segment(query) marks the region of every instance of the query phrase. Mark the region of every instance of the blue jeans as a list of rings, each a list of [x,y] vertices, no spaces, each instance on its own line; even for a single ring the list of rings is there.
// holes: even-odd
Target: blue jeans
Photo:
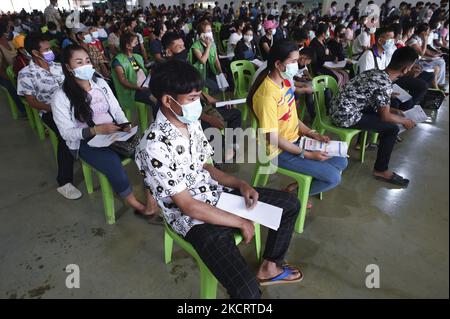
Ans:
[[[345,170],[348,164],[347,158],[339,157],[333,157],[325,161],[319,161],[302,158],[298,155],[283,151],[277,158],[279,167],[307,175],[312,176],[313,179],[310,190],[310,195],[315,195],[329,190],[334,188],[341,183],[341,172]]]
[[[128,177],[121,163],[120,156],[114,151],[107,147],[102,148],[90,147],[87,142],[82,140],[80,143],[79,154],[80,158],[94,168],[105,175],[111,184],[113,189],[120,197],[124,198],[131,194],[132,190]]]

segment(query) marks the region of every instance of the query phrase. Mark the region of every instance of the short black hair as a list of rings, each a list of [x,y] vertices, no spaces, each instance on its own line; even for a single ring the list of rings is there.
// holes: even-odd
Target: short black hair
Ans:
[[[308,33],[307,29],[303,28],[298,28],[300,29],[295,29],[293,33],[293,40],[298,41],[307,40],[308,38]]]
[[[127,48],[127,45],[130,44],[133,38],[137,38],[137,35],[133,33],[129,32],[125,32],[120,36],[119,43],[120,48],[122,52],[126,52]]]
[[[180,33],[174,32],[166,32],[162,38],[161,40],[163,48],[166,50],[173,42],[179,39],[182,39],[182,37]]]
[[[395,35],[395,30],[392,26],[388,25],[390,26],[382,27],[376,30],[375,34],[375,38],[378,40],[381,36],[387,33],[393,32]]]
[[[311,63],[315,63],[316,59],[316,55],[315,50],[309,47],[306,47],[301,50],[300,50],[299,54],[302,55],[306,56],[313,62]]]
[[[38,51],[40,51],[42,41],[43,42],[48,41],[46,37],[43,35],[38,33],[34,33],[26,37],[24,43],[24,47],[26,51],[31,55],[33,50]]]
[[[0,21],[0,37],[2,36],[6,33],[10,31],[8,22],[4,21]]]
[[[409,46],[406,46],[395,50],[393,54],[390,62],[388,66],[389,69],[396,70],[400,70],[411,65],[416,62],[419,58],[419,56],[415,49]]]
[[[178,95],[184,94],[188,94],[195,90],[198,91],[202,90],[204,85],[201,75],[191,64],[177,60],[168,60],[170,61],[158,64],[152,69],[152,74],[149,86],[152,93],[156,98],[156,99],[160,101],[163,95],[167,94],[176,99]]]

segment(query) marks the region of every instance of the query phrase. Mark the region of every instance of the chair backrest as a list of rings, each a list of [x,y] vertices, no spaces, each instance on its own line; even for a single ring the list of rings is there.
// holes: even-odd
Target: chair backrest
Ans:
[[[333,98],[338,92],[338,85],[336,81],[333,77],[325,75],[314,77],[312,81],[312,85],[314,93],[314,103],[316,114],[319,118],[319,121],[325,120],[326,116],[327,118],[326,105],[325,90],[328,89],[330,90]]]
[[[221,41],[222,47],[222,53],[223,51],[225,55],[226,54],[228,49],[228,39],[225,39]]]
[[[13,67],[14,66],[10,65],[6,68],[6,72],[9,79],[12,84],[15,88],[17,88],[16,77],[16,76],[14,72]]]
[[[348,43],[347,50],[347,58],[352,59],[353,55],[353,41],[351,41]]]
[[[213,24],[214,28],[214,30],[216,33],[220,33],[220,28],[221,30],[222,23],[218,22],[214,22]]]
[[[239,61],[234,61],[230,64],[230,68],[232,73],[234,84],[235,89],[234,90],[235,97],[240,98],[246,98],[251,85],[251,82],[256,70],[254,65],[250,61],[244,60],[237,60]]]

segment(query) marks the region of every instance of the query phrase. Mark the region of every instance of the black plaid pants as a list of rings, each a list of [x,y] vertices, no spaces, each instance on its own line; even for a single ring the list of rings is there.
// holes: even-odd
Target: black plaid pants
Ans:
[[[194,226],[186,235],[185,239],[193,246],[205,264],[225,288],[232,299],[257,299],[261,297],[259,286],[254,273],[248,266],[235,243],[234,238],[234,234],[238,229],[222,226],[212,225],[207,223]],[[291,240],[296,219],[300,208],[300,204],[296,196],[289,193],[265,188],[257,188],[259,195],[259,201],[279,207],[283,209],[279,230],[275,231],[269,228],[263,258],[281,265],[283,262]],[[240,195],[239,191],[233,191],[232,194]]]

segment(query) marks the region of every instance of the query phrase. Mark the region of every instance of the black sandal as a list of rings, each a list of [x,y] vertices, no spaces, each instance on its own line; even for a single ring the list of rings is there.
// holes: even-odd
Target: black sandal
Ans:
[[[406,187],[407,187],[410,181],[397,174],[394,171],[390,179],[379,176],[375,176],[375,179],[379,180],[399,186]]]

